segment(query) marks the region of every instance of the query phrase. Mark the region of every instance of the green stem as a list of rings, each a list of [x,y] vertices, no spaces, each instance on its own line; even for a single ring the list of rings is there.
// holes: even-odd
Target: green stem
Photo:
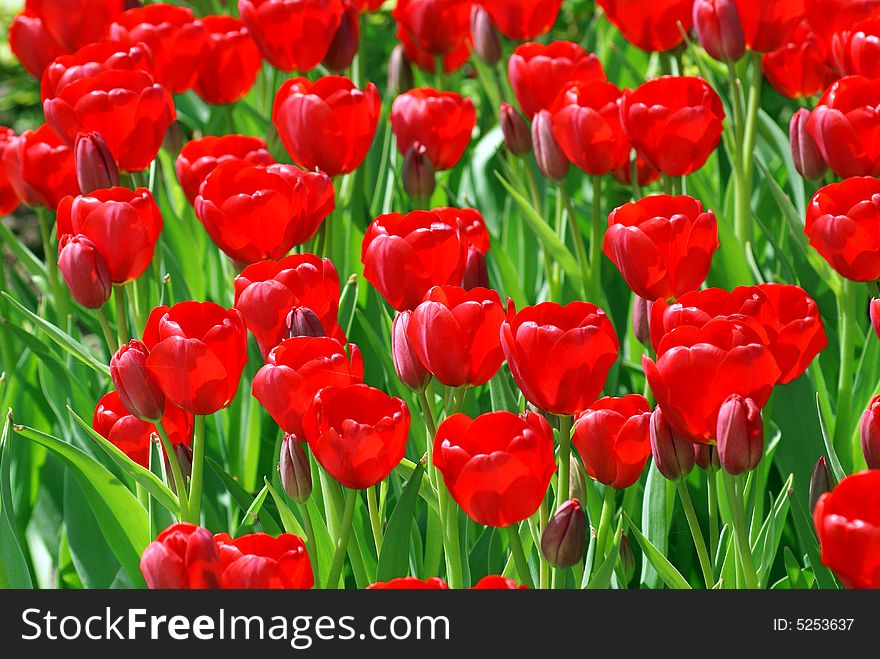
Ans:
[[[688,489],[686,481],[682,478],[675,482],[677,488],[697,552],[702,573],[706,588],[711,588],[714,582],[711,564],[702,532],[699,523]]]
[[[459,513],[459,508],[450,495],[443,484],[441,488],[440,496],[448,497],[445,509],[445,522],[447,542],[446,548],[447,562],[447,576],[449,584],[452,589],[464,588],[463,580],[462,559],[461,554],[458,523]]]
[[[742,496],[738,493],[733,476],[725,471],[722,471],[722,477],[728,502],[733,519],[733,530],[736,542],[746,588],[751,589],[759,588],[748,536]]]
[[[102,307],[97,310],[97,316],[101,327],[102,333],[108,349],[111,355],[114,353],[117,347],[117,340],[115,337],[106,312],[106,307]]]
[[[581,268],[582,276],[582,287],[584,290],[590,279],[591,270],[584,241],[575,213],[573,202],[562,184],[559,184],[558,188],[561,193],[569,218],[569,222],[577,256]]]
[[[855,345],[858,326],[858,310],[859,285],[843,278],[841,293],[838,297],[840,348],[840,365],[833,442],[835,450],[848,464],[853,451],[849,445],[852,437],[851,419],[852,393],[855,364]]]
[[[709,526],[710,557],[714,559],[717,553],[719,541],[718,503],[717,496],[717,472],[710,470],[707,473],[707,481],[708,499],[707,504],[708,508]]]
[[[520,583],[524,584],[529,588],[534,588],[534,586],[529,567],[519,534],[517,523],[506,527],[511,551],[513,556]]]
[[[550,565],[543,553],[539,550],[538,557],[540,562],[539,585],[539,589],[547,589],[550,583]],[[543,534],[548,522],[548,511],[547,496],[542,499],[539,509],[539,522],[541,535]]]
[[[592,215],[590,241],[590,277],[588,289],[592,300],[598,304],[603,297],[601,272],[602,242],[604,234],[601,212],[602,178],[595,175],[592,179]]]
[[[118,346],[120,347],[128,343],[129,338],[126,303],[125,288],[126,284],[113,284],[116,314],[116,330]]]
[[[377,552],[377,557],[381,552],[383,535],[378,503],[376,498],[375,485],[367,488],[366,494],[372,534]]]
[[[558,475],[557,482],[557,495],[556,499],[558,507],[569,498],[570,480],[571,431],[573,421],[573,417],[569,415],[561,415],[558,417],[559,425]]]
[[[348,490],[345,501],[345,507],[339,535],[336,540],[336,544],[325,588],[334,589],[338,588],[343,565],[351,533],[354,509],[357,498],[357,490]]]
[[[53,247],[51,239],[51,216],[48,210],[38,206],[37,212],[40,234],[48,273],[49,285],[58,327],[63,329],[66,325],[65,320],[70,312],[68,295],[61,283],[57,260],[57,251]]]
[[[206,417],[202,415],[194,415],[193,458],[189,500],[190,514],[193,523],[199,524],[201,516],[201,498],[202,492],[206,443],[205,431]]]
[[[611,522],[615,509],[615,489],[609,485],[606,484],[603,497],[603,505],[600,517],[599,527],[597,533],[596,549],[594,560],[595,561],[593,571],[595,572],[604,560],[608,534],[610,530]]]
[[[191,518],[186,490],[185,480],[182,474],[176,452],[174,450],[173,445],[161,420],[157,420],[154,424],[158,434],[171,469],[173,482],[178,498],[180,512],[179,513],[179,520],[198,524],[197,519]]]
[[[751,217],[751,201],[754,171],[754,152],[757,136],[758,115],[760,107],[761,91],[763,79],[760,53],[752,53],[752,67],[747,110],[742,131],[742,143],[738,145],[740,149],[740,162],[737,168],[738,172],[735,212],[735,233],[743,245],[751,241],[752,226]]]
[[[304,530],[306,534],[305,542],[308,553],[310,557],[317,557],[317,552],[315,539],[311,517],[308,507],[307,502],[297,503],[302,516]],[[313,560],[312,565],[313,575],[315,583],[319,583],[318,564],[318,560]]]

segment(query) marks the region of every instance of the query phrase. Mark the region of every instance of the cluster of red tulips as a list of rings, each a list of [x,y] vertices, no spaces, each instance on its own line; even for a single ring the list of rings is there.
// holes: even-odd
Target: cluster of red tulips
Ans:
[[[809,486],[822,561],[846,587],[880,587],[880,394],[871,401],[856,429],[857,348],[876,356],[859,330],[880,275],[880,3],[872,0],[600,0],[564,33],[577,41],[606,20],[664,72],[626,90],[608,78],[621,67],[577,43],[546,36],[567,14],[562,0],[240,0],[223,15],[178,4],[91,0],[29,0],[10,25],[9,44],[24,68],[38,80],[45,124],[20,133],[0,129],[0,214],[24,205],[36,209],[42,233],[47,281],[34,328],[69,346],[80,316],[96,320],[107,346],[113,389],[97,401],[91,424],[94,439],[136,483],[143,502],[162,501],[176,521],[141,547],[140,572],[150,588],[333,588],[355,583],[376,588],[626,587],[635,568],[629,538],[636,536],[644,565],[671,587],[688,584],[645,525],[680,499],[697,557],[694,584],[766,588],[781,535],[781,502],[765,518],[754,491],[765,486],[777,442],[798,443],[798,436],[766,439],[774,390],[804,377],[813,393],[798,403],[834,420]],[[204,527],[209,461],[224,454],[220,417],[235,401],[253,396],[274,443],[276,476],[288,500],[275,499],[285,534]],[[768,119],[761,109],[763,79],[783,96],[803,102],[791,116],[789,160],[798,186],[821,182],[791,235],[786,221],[770,224],[754,197],[771,175],[755,147]],[[202,230],[225,257],[214,301],[175,300],[165,269],[167,231],[194,214],[182,259],[208,263],[193,234]],[[472,207],[475,195],[451,191],[476,132],[494,130],[500,180],[519,227]],[[706,287],[718,270],[759,273],[764,250],[803,240],[819,278],[765,277]],[[363,220],[353,192],[380,128],[388,137],[379,176],[397,203]],[[534,230],[537,275],[545,284],[524,298],[499,281],[502,268],[531,287],[509,256],[508,233]],[[830,344],[819,298],[804,283],[823,295],[832,290],[839,308],[839,388],[833,401],[816,357]],[[388,111],[364,64],[373,45],[363,34],[367,16],[396,42],[388,63]],[[479,580],[468,566],[475,528],[503,529],[504,568]],[[413,517],[393,529],[419,538],[404,573],[374,572],[398,511]],[[701,169],[717,159],[723,141],[731,192],[720,207],[707,208]],[[262,113],[263,137],[235,133],[235,106]],[[375,546],[372,572],[352,531],[361,507]],[[216,136],[192,127],[195,103],[210,110]],[[691,497],[694,487],[707,491],[708,540]],[[627,513],[627,502],[646,491],[641,531]],[[340,310],[377,307],[366,331]],[[368,332],[385,342],[385,355],[353,344]],[[460,77],[485,92],[483,96],[441,89]],[[869,315],[880,336],[880,299],[873,300]],[[652,513],[648,504],[668,484],[672,489]],[[611,312],[625,293],[626,323]]]

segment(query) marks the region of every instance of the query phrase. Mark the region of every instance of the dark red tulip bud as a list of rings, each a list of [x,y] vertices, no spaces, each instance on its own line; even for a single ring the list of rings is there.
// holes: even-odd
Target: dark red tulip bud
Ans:
[[[498,32],[487,11],[479,5],[474,4],[471,12],[470,27],[474,50],[481,59],[490,66],[494,66],[501,59],[501,45]]]
[[[308,499],[312,490],[312,482],[310,464],[301,443],[296,436],[288,433],[283,439],[280,453],[279,466],[280,477],[286,494],[293,500],[302,503]]]
[[[720,469],[720,462],[717,447],[713,445],[705,444],[694,444],[695,461],[698,466],[705,471]]]
[[[793,160],[797,171],[807,180],[817,180],[823,177],[828,167],[814,138],[806,129],[807,122],[811,113],[805,108],[800,108],[792,117],[790,124],[790,140]]]
[[[141,0],[125,0],[124,5],[125,10],[131,9],[138,8],[143,6]]]
[[[433,165],[427,155],[427,148],[417,142],[409,147],[403,159],[403,186],[408,195],[415,199],[429,199],[434,191],[436,183]]]
[[[428,371],[416,355],[407,336],[407,330],[411,317],[411,311],[400,312],[395,318],[392,327],[392,357],[395,371],[400,381],[410,388],[417,391],[421,390],[428,382],[430,375]]]
[[[580,503],[574,499],[570,499],[561,505],[545,527],[541,540],[541,550],[545,557],[551,565],[562,568],[569,567],[581,560],[586,547],[586,518]]]
[[[880,298],[872,298],[869,305],[869,316],[875,333],[880,339]]]
[[[619,552],[619,576],[621,577],[622,585],[625,586],[631,582],[635,573],[635,559],[627,534],[622,534],[620,539]]]
[[[75,170],[79,186],[83,195],[87,195],[96,190],[114,187],[119,185],[119,172],[115,161],[103,137],[98,132],[84,132],[77,135],[74,148]]]
[[[809,491],[809,508],[811,515],[814,510],[819,497],[833,489],[835,482],[834,478],[827,464],[825,457],[821,456],[817,461],[814,467],[811,477]]]
[[[180,153],[184,144],[184,135],[179,123],[180,122],[174,121],[169,126],[163,138],[162,147],[169,154],[176,158]]]
[[[524,116],[508,103],[502,102],[500,106],[500,124],[507,150],[514,155],[524,155],[532,150],[532,142],[529,127]]]
[[[672,481],[687,478],[694,466],[695,460],[693,443],[676,433],[663,416],[661,409],[658,407],[652,412],[650,428],[650,442],[654,464],[663,476]]]
[[[651,309],[653,302],[636,295],[634,299],[632,317],[632,322],[635,335],[639,342],[646,346],[650,346],[650,327],[649,323],[650,319]]]
[[[395,97],[408,91],[414,87],[414,78],[412,66],[405,53],[402,45],[398,44],[394,48],[389,59],[388,70],[388,92],[391,97]]]
[[[352,2],[345,2],[345,10],[338,28],[323,61],[324,65],[332,71],[343,71],[349,67],[358,51],[360,35],[360,22],[357,10]]]
[[[179,444],[174,447],[175,455],[181,470],[181,474],[184,479],[190,479],[192,472],[193,452],[191,446],[184,444]],[[173,479],[170,480],[173,486]]]
[[[693,9],[694,25],[699,42],[710,56],[717,60],[727,62],[737,61],[744,55],[746,46],[743,26],[734,0],[696,0]]]
[[[880,395],[873,397],[862,416],[860,427],[860,435],[863,452],[868,468],[873,469],[880,469]]]
[[[145,421],[156,421],[162,418],[165,408],[165,397],[155,378],[145,365],[150,352],[145,345],[137,340],[131,340],[128,344],[120,347],[110,360],[110,374],[123,405],[133,415]]]
[[[60,238],[58,263],[59,269],[74,299],[85,307],[93,309],[101,308],[109,298],[112,288],[108,266],[92,241],[82,234],[73,235],[65,234]]]
[[[728,473],[735,475],[752,470],[758,465],[763,454],[764,442],[764,430],[760,407],[750,398],[746,398],[739,394],[732,394],[723,403],[719,412],[717,424],[717,440],[718,452],[721,465]]]
[[[477,287],[489,288],[489,282],[487,266],[485,255],[478,249],[469,245],[463,279],[462,287],[466,290],[470,290]]]
[[[307,307],[293,307],[286,317],[287,338],[302,336],[313,337],[321,337],[326,336],[326,332],[320,320],[314,312]]]
[[[531,130],[532,143],[538,168],[545,177],[553,181],[559,182],[563,180],[569,171],[570,163],[557,143],[552,131],[553,119],[552,114],[546,110],[540,110],[533,118]]]

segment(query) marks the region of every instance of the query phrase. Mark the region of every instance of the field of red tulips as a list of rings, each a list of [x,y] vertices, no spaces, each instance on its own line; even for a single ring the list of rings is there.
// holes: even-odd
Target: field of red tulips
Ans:
[[[427,589],[809,589],[880,587],[880,0],[201,0],[173,3],[109,0],[0,2],[5,43],[0,58],[0,170],[0,588]]]

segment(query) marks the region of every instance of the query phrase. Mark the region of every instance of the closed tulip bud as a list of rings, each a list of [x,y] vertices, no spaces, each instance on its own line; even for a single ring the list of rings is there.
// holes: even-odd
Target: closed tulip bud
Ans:
[[[286,434],[282,442],[279,463],[279,469],[281,481],[286,494],[294,501],[302,503],[308,499],[312,490],[312,482],[310,464],[300,441],[295,435]]]
[[[474,5],[471,12],[470,23],[471,34],[474,50],[481,59],[490,66],[494,66],[501,59],[501,45],[498,33],[487,11],[479,5]]]
[[[110,374],[124,407],[133,415],[145,421],[156,421],[162,418],[165,408],[165,397],[156,380],[145,365],[150,352],[143,343],[137,340],[131,340],[128,344],[121,346],[110,360]]]
[[[833,489],[835,482],[834,478],[827,464],[825,457],[821,456],[817,461],[815,465],[810,479],[809,496],[809,508],[812,515],[819,497]]]
[[[745,52],[746,45],[743,27],[736,5],[735,0],[696,0],[693,9],[694,25],[699,42],[710,56],[717,60],[725,62],[733,62],[739,60]]]
[[[735,475],[752,470],[758,465],[763,454],[764,442],[764,430],[760,407],[750,398],[746,398],[739,394],[732,394],[723,403],[719,412],[717,424],[717,440],[718,452],[721,465],[728,473]]]
[[[717,447],[713,445],[705,444],[694,444],[695,461],[698,466],[705,471],[720,469],[720,462]]]
[[[299,306],[291,309],[286,318],[286,336],[289,338],[300,336],[315,337],[322,337],[327,335],[321,322],[317,315],[307,307]]]
[[[345,2],[345,10],[338,28],[323,61],[324,65],[332,71],[341,71],[349,67],[358,51],[360,36],[360,22],[357,10],[352,2]]]
[[[514,108],[509,103],[502,102],[500,106],[500,124],[506,148],[511,153],[518,156],[526,154],[532,150],[532,142],[529,127],[523,115]]]
[[[650,434],[651,450],[655,465],[662,475],[672,481],[687,478],[694,466],[695,457],[692,443],[674,431],[664,417],[661,410],[658,406],[651,415]]]
[[[633,303],[632,322],[635,337],[645,346],[650,346],[650,327],[649,323],[653,302],[636,295]]]
[[[405,311],[396,316],[392,325],[392,357],[395,371],[401,382],[411,389],[418,391],[424,388],[430,377],[429,372],[415,354],[407,336],[407,330],[411,316],[411,311]]]
[[[174,448],[176,458],[180,467],[181,473],[184,479],[190,478],[192,473],[193,452],[191,446],[184,444],[177,444]]]
[[[635,558],[631,548],[630,542],[626,534],[622,534],[620,539],[619,552],[619,569],[618,574],[621,578],[622,585],[626,586],[632,581],[635,571]]]
[[[407,151],[403,160],[403,186],[408,195],[415,199],[429,199],[434,191],[436,183],[433,165],[427,155],[427,149],[419,143],[414,143]]]
[[[860,434],[863,453],[869,469],[880,469],[880,395],[873,397],[862,416],[860,427]]]
[[[477,248],[470,246],[468,250],[467,258],[464,273],[462,287],[466,290],[470,290],[477,287],[490,288],[489,282],[486,259],[484,254]]]
[[[74,156],[75,170],[79,186],[83,194],[87,195],[96,190],[114,187],[119,185],[119,172],[115,161],[103,137],[97,132],[84,132],[77,135],[74,148]]]
[[[414,78],[412,66],[404,51],[404,47],[399,43],[394,48],[389,59],[388,70],[388,94],[392,97],[400,95],[414,87]]]
[[[85,307],[93,309],[101,308],[109,298],[112,288],[108,266],[93,242],[83,235],[67,235],[61,237],[59,245],[58,267],[74,299]]]
[[[166,152],[176,158],[181,152],[184,142],[184,135],[179,123],[180,122],[174,121],[169,126],[163,138],[162,147]]]
[[[580,561],[583,556],[586,546],[586,518],[582,507],[576,499],[570,499],[561,505],[545,527],[541,540],[541,550],[545,557],[551,565],[561,568],[569,567]]]
[[[820,180],[827,170],[827,166],[819,148],[814,138],[806,129],[807,122],[811,113],[805,108],[801,108],[791,117],[789,134],[793,160],[797,170],[806,180]]]
[[[872,326],[876,335],[880,338],[880,298],[872,298],[869,305],[869,313]]]
[[[552,181],[559,182],[563,180],[569,171],[570,163],[559,146],[553,134],[553,116],[548,110],[540,110],[533,118],[531,130],[532,143],[537,164],[539,169],[544,176]]]

